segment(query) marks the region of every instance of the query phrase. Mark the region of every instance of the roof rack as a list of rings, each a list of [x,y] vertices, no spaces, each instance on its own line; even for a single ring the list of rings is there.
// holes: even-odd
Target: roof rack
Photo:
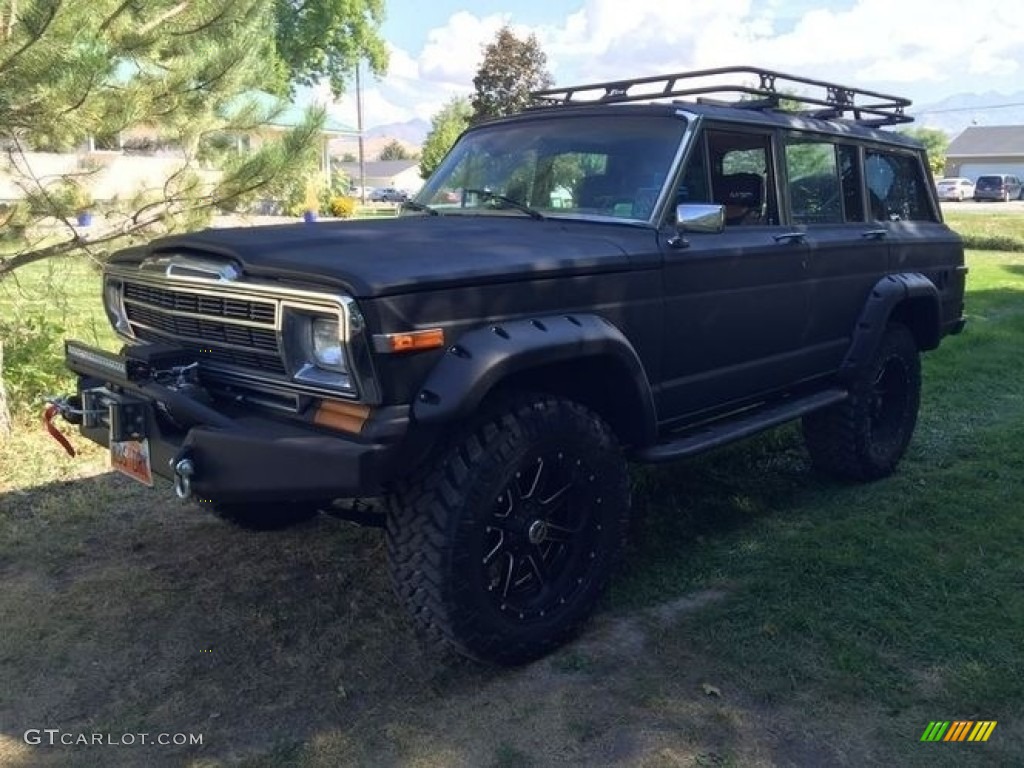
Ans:
[[[749,66],[732,66],[657,76],[541,90],[531,94],[535,107],[586,105],[643,101],[650,102],[688,96],[697,98],[698,103],[709,103],[745,109],[771,109],[799,115],[824,119],[848,118],[862,125],[878,126],[908,123],[914,120],[903,111],[913,103],[909,99]],[[711,100],[709,96],[730,94],[740,96],[732,101]],[[797,88],[812,91],[808,94],[789,91]]]

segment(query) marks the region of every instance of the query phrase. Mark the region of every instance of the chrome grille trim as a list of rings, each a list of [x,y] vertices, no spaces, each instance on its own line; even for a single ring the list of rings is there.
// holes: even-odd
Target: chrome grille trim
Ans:
[[[373,403],[380,403],[380,393],[369,357],[360,312],[350,296],[258,283],[217,281],[184,274],[169,275],[145,271],[137,266],[107,265],[103,279],[119,281],[123,286],[138,286],[127,291],[137,296],[163,295],[163,304],[125,297],[126,311],[129,305],[159,313],[164,324],[178,318],[220,326],[224,334],[255,333],[259,344],[233,344],[226,334],[220,340],[173,333],[181,326],[170,325],[168,331],[153,327],[152,317],[148,322],[137,315],[131,321],[131,328],[143,332],[135,337],[120,333],[128,342],[150,341],[177,344],[199,351],[209,349],[203,356],[204,365],[212,375],[225,382],[246,380],[252,390],[262,389],[280,396],[285,393],[300,393]],[[283,348],[283,321],[285,307],[336,315],[344,328],[351,329],[350,317],[356,318],[359,332],[345,341],[349,348],[350,376],[354,391],[313,385],[292,380]],[[231,314],[197,314],[182,308],[181,300],[189,307],[226,308]],[[239,317],[241,305],[233,302],[242,302],[247,318]],[[213,302],[200,304],[200,297],[209,297]],[[182,294],[176,299],[167,294]],[[173,300],[175,307],[165,306]],[[251,334],[244,341],[253,341]]]

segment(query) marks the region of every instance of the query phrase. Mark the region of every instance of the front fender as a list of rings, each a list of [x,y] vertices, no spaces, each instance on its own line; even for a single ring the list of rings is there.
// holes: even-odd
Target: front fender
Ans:
[[[463,419],[477,409],[486,395],[510,376],[552,364],[571,362],[585,358],[604,357],[625,372],[632,386],[640,412],[635,415],[643,424],[640,430],[645,439],[652,439],[657,423],[650,385],[636,351],[619,329],[603,318],[590,314],[574,314],[510,321],[468,331],[455,342],[432,370],[415,398],[412,411],[415,420],[427,424]],[[580,386],[594,386],[594,381],[584,381]]]

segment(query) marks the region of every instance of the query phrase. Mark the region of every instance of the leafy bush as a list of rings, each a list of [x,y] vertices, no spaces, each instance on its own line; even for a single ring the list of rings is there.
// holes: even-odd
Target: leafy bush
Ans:
[[[68,390],[73,384],[71,375],[64,365],[62,350],[65,328],[42,313],[0,320],[0,337],[3,341],[3,368],[0,373],[3,377],[10,404],[13,409],[29,408],[40,403],[45,396]]]
[[[350,218],[354,216],[357,204],[356,198],[345,196],[333,196],[330,201],[329,211],[330,215],[340,218]]]

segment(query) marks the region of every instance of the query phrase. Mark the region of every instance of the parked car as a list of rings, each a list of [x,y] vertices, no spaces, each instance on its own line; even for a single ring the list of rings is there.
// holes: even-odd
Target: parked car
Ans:
[[[370,202],[404,202],[409,199],[409,195],[403,190],[392,187],[374,189],[369,196]]]
[[[157,475],[173,482],[176,492],[238,525],[268,529],[306,520],[323,510],[383,528],[393,588],[425,635],[478,659],[510,665],[535,659],[573,638],[598,603],[624,553],[631,515],[628,462],[659,463],[684,459],[787,422],[801,421],[810,465],[835,477],[868,482],[894,473],[913,436],[921,394],[921,355],[964,327],[965,258],[961,239],[943,221],[921,143],[880,127],[906,123],[906,99],[749,67],[718,70],[761,87],[723,85],[709,102],[706,71],[541,91],[535,108],[468,128],[402,215],[335,226],[209,229],[119,250],[104,262],[102,298],[109,321],[126,345],[117,354],[68,340],[65,361],[77,375],[77,391],[55,405],[88,439],[108,447],[114,468],[152,486]],[[376,586],[372,580],[339,589],[339,601]],[[339,506],[334,500],[380,497],[381,504]]]
[[[1006,202],[1021,198],[1022,192],[1022,182],[1017,176],[1010,174],[991,174],[979,176],[976,182],[973,197],[974,201],[999,201]]]
[[[970,199],[974,196],[975,185],[969,178],[952,177],[950,178],[942,178],[936,182],[936,186],[938,197],[940,201],[952,201],[961,202],[966,199]]]

